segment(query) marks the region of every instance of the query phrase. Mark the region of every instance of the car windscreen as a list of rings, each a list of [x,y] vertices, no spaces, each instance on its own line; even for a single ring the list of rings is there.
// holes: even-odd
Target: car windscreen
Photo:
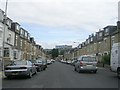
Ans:
[[[31,61],[29,62],[36,63],[36,60],[29,60]]]
[[[36,60],[36,62],[42,64],[42,60]]]
[[[17,65],[27,65],[27,62],[25,61],[16,61],[12,64]]]
[[[94,57],[84,57],[83,56],[82,61],[93,62],[97,61],[96,60],[96,58]]]

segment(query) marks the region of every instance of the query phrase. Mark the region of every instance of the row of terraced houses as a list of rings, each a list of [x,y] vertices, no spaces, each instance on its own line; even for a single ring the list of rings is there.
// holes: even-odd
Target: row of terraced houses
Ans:
[[[41,57],[45,58],[46,57],[45,52],[41,46],[41,45],[36,44],[35,39],[34,41],[34,37],[31,37],[29,32],[23,28],[21,26],[19,23],[15,22],[8,17],[5,20],[5,15],[4,11],[0,10],[0,57],[1,59],[3,55],[4,57],[5,64],[8,64],[10,61],[15,60],[34,60]],[[4,44],[4,52],[2,55],[2,48],[3,42]],[[3,40],[3,35],[5,32],[5,37]],[[4,42],[3,41],[4,39]]]
[[[105,55],[107,55],[111,53],[111,49],[113,44],[116,43],[120,42],[120,22],[118,21],[116,26],[110,25],[107,26],[100,30],[94,34],[89,35],[89,36],[85,41],[80,44],[75,48],[64,53],[64,59],[66,60],[70,60],[75,59],[82,55],[92,55],[96,56],[98,61],[100,62],[102,61],[102,57]]]

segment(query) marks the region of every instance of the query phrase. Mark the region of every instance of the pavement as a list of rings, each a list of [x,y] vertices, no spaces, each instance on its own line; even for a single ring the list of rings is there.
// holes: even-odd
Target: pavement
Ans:
[[[3,72],[4,71],[0,71],[0,78],[5,78],[6,77]]]
[[[26,78],[17,77],[9,79],[4,78],[2,81],[3,88],[118,88],[118,86],[120,86],[118,82],[119,81],[116,75],[116,73],[114,73],[107,69],[105,69],[101,67],[99,68],[97,73],[96,74],[92,73],[79,73],[75,71],[74,72],[74,67],[70,65],[64,64],[59,62],[55,62],[54,64],[48,65],[48,67],[45,71],[39,72],[31,78],[30,79]]]
[[[0,78],[2,78],[2,71],[0,71]]]

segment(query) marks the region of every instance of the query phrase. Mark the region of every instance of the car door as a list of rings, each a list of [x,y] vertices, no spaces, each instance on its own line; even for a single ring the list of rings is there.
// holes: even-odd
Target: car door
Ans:
[[[78,69],[79,67],[79,62],[81,61],[77,60],[77,62],[75,64],[75,68]]]

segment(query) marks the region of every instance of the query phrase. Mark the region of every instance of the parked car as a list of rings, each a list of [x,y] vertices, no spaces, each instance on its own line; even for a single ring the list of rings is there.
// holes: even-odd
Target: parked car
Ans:
[[[111,71],[117,72],[117,75],[119,79],[120,77],[120,43],[117,43],[113,44],[111,52],[111,61],[110,59],[111,63],[110,61]]]
[[[72,64],[71,65],[75,66],[75,63],[78,61],[76,60],[72,60]]]
[[[75,64],[74,69],[74,70],[79,72],[80,73],[82,71],[91,71],[95,73],[96,73],[98,68],[97,68],[96,64],[97,66],[97,62],[96,57],[89,55],[82,55],[84,56],[80,56]]]
[[[47,60],[47,65],[48,65],[52,64],[51,60]]]
[[[52,59],[51,58],[51,62],[54,63],[56,61]]]
[[[72,64],[72,61],[71,60],[67,60],[66,64],[67,63],[68,64]]]
[[[44,59],[43,62],[43,64],[46,70],[47,67],[47,60]]]
[[[62,63],[65,61],[63,60],[59,61]]]
[[[12,76],[28,76],[30,79],[32,76],[32,75],[37,73],[36,67],[33,63],[32,65],[32,62],[25,60],[16,60],[18,61],[14,61],[9,65],[5,67],[5,77],[6,75],[8,79],[9,78]]]
[[[37,71],[39,72],[45,70],[47,68],[47,64],[45,60],[41,58],[40,58],[36,60],[34,60],[32,61],[36,67]]]
[[[67,61],[65,60],[61,60],[61,63],[67,63]]]

